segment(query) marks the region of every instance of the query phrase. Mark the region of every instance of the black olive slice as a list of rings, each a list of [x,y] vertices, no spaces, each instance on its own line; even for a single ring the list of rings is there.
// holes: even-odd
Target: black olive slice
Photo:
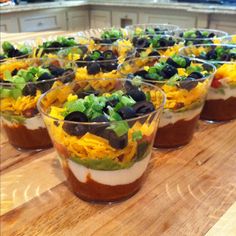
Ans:
[[[61,76],[64,72],[65,70],[62,68],[52,65],[51,64],[48,68],[52,75],[54,75],[56,77]]]
[[[27,84],[26,84],[22,91],[22,94],[25,96],[29,96],[27,95],[34,96],[36,95],[37,87],[35,84],[31,83]]]
[[[108,110],[109,105],[110,107],[114,107],[119,103],[119,99],[114,99],[112,100],[108,100],[106,103],[104,109],[103,107],[103,112],[106,112],[107,114]]]
[[[214,49],[209,51],[208,51],[206,55],[206,56],[208,60],[212,60],[213,58],[213,60],[217,59],[217,53]]]
[[[103,133],[102,132],[102,137],[108,140],[110,145],[114,148],[117,149],[122,149],[126,147],[128,143],[128,136],[129,135],[125,134],[119,137],[114,131],[109,129],[105,129]]]
[[[180,88],[181,88],[185,89],[189,91],[196,87],[198,83],[198,81],[194,78],[189,77],[184,80],[179,82],[179,84]]]
[[[50,48],[58,48],[62,47],[62,44],[56,41],[55,41],[51,42],[51,44],[47,47]]]
[[[154,106],[151,102],[145,101],[140,101],[142,102],[137,102],[137,103],[133,105],[133,107],[137,114],[142,115],[149,113],[155,110]]]
[[[128,91],[127,94],[127,95],[131,97],[137,102],[141,101],[145,101],[146,99],[145,93],[144,92],[137,89],[132,89]]]
[[[214,38],[216,36],[214,32],[212,32],[208,34],[208,38]]]
[[[103,56],[105,60],[111,60],[116,58],[116,57],[112,50],[107,50],[103,52]]]
[[[159,41],[160,48],[161,47],[167,47],[168,46],[168,42],[166,38],[161,38]]]
[[[139,48],[145,48],[149,47],[150,44],[146,38],[140,38],[139,40],[138,38],[136,45],[135,46]]]
[[[152,51],[152,52],[147,55],[149,56],[160,56],[159,52],[156,51]]]
[[[91,122],[109,122],[108,118],[106,116],[102,115],[101,116],[97,116],[97,117],[91,120]]]
[[[162,69],[161,74],[162,76],[167,79],[171,78],[173,76],[178,73],[177,69],[174,67],[170,65],[167,65]]]
[[[145,75],[149,74],[148,73],[148,72],[144,70],[141,70],[136,72],[135,71],[134,76],[139,76],[143,78],[145,78]]]
[[[200,73],[200,72],[194,71],[196,72],[192,72],[188,77],[196,79],[196,80],[199,79],[203,78],[203,74]]]
[[[40,76],[39,77],[37,80],[37,81],[41,81],[48,80],[52,79],[52,76],[48,73],[44,72],[46,73],[44,73]]]
[[[87,64],[87,68],[88,74],[93,75],[94,75],[100,72],[101,68],[99,64],[100,63],[95,62],[93,63],[92,63],[88,65]]]
[[[64,123],[62,127],[65,132],[71,135],[78,136],[84,135],[87,131],[88,133],[88,127],[84,125],[79,124],[72,124],[65,122]],[[83,122],[87,122],[88,120],[87,116],[83,113],[78,111],[76,111],[67,115],[64,119],[66,121]]]
[[[173,59],[169,57],[166,62],[167,63],[172,66],[176,68],[180,68],[180,65],[173,60]]]
[[[132,118],[136,117],[136,111],[131,107],[124,107],[122,108],[121,108],[117,111],[122,118],[123,120]]]

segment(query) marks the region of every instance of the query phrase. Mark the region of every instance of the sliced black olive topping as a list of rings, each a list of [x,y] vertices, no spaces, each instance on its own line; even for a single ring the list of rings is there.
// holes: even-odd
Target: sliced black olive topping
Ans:
[[[188,77],[196,79],[196,80],[199,79],[203,78],[203,74],[199,72],[195,71],[196,72],[192,72]]]
[[[128,91],[127,94],[129,96],[133,98],[136,102],[145,101],[146,99],[145,93],[144,92],[137,89],[132,89]]]
[[[79,124],[72,124],[65,122],[64,123],[62,127],[66,133],[71,134],[69,135],[79,136],[84,135],[88,130],[87,126]],[[76,111],[67,115],[64,119],[66,121],[84,122],[87,122],[88,120],[87,116],[83,113],[78,111]]]
[[[147,55],[149,56],[160,56],[160,54],[156,51],[152,51],[152,52]]]
[[[105,60],[117,59],[116,58],[116,57],[112,50],[107,50],[103,52],[103,56]]]
[[[148,73],[148,72],[144,70],[141,70],[136,72],[135,71],[134,76],[139,76],[143,78],[145,78],[145,77]]]
[[[146,38],[140,38],[139,40],[138,38],[136,45],[134,45],[138,48],[146,48],[150,46],[150,44]]]
[[[96,62],[89,64],[87,67],[88,74],[93,75],[94,75],[100,72],[101,70],[100,64]]]
[[[140,101],[142,102],[137,102],[137,103],[133,105],[133,109],[135,110],[138,115],[143,115],[151,112],[155,110],[155,109],[152,103],[147,101]]]
[[[122,107],[124,108],[120,108],[118,111],[119,115],[123,118],[121,119],[128,119],[136,117],[136,111],[131,107]]]
[[[128,134],[125,134],[119,137],[114,131],[109,129],[105,129],[102,135],[102,137],[108,140],[110,145],[114,148],[117,149],[122,149],[126,147],[128,143]]]
[[[34,96],[36,95],[37,87],[35,84],[28,83],[30,84],[26,84],[22,91],[22,94],[25,96],[29,96],[27,95]]]
[[[179,85],[180,87],[189,91],[196,87],[198,83],[198,82],[195,78],[189,77],[188,76],[185,80],[181,81],[180,81]]]
[[[163,69],[162,68],[161,74],[163,77],[168,79],[178,73],[177,69],[176,68],[172,66],[167,64]]]
[[[101,116],[97,116],[97,117],[91,120],[91,122],[109,122],[108,118],[106,116],[102,115]]]
[[[40,76],[39,77],[37,80],[37,81],[41,81],[48,80],[52,79],[52,76],[48,73],[44,72],[46,73],[44,73]]]

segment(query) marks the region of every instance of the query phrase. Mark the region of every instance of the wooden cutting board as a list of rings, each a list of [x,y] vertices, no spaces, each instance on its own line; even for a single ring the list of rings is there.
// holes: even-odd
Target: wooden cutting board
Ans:
[[[174,236],[178,235],[236,236],[236,121],[223,124],[208,124],[200,122],[193,139],[189,145],[175,150],[154,150],[151,161],[148,167],[148,176],[141,190],[134,196],[126,201],[110,205],[103,205],[87,203],[79,199],[69,190],[53,149],[46,150],[41,152],[20,152],[10,146],[2,129],[1,132],[1,163],[0,167],[1,173],[1,235],[8,236],[24,235],[28,236],[35,235],[47,236],[52,235],[87,235],[167,235]],[[39,33],[24,33],[3,37],[10,40],[24,39],[38,37]],[[42,37],[51,33],[40,33]]]

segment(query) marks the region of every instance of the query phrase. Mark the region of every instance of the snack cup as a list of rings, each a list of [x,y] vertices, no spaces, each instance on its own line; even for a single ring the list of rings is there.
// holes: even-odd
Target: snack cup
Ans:
[[[177,53],[182,46],[183,48],[184,40],[178,37],[177,39],[176,37],[169,35],[164,35],[158,34],[160,35],[147,35],[135,36],[131,38],[131,40],[133,44],[136,49],[136,53],[135,56],[137,57],[158,56],[171,56]]]
[[[91,29],[79,32],[78,33],[79,36],[84,37],[91,38],[89,39],[93,40],[94,44],[112,44],[119,40],[122,40],[127,39],[127,33],[125,29],[117,27],[113,27],[109,28],[101,28]]]
[[[206,120],[210,122],[222,122],[229,121],[236,118],[236,45],[214,44],[209,45],[199,45],[191,46],[180,49],[180,54],[190,57],[199,57],[201,52],[208,52],[213,49],[216,50],[218,47],[219,49],[223,48],[235,51],[235,57],[229,62],[228,54],[224,55],[225,60],[215,61],[205,59],[207,62],[213,64],[217,69],[210,87],[208,93],[206,101],[203,110],[201,114],[201,119]]]
[[[193,28],[185,28],[187,29],[182,29],[175,31],[175,36],[184,39],[184,45],[187,46],[199,44],[209,44],[216,43],[220,42],[221,38],[222,38],[228,35],[228,33],[223,31],[211,29]],[[190,35],[189,37],[184,37],[184,35],[186,32],[190,32],[191,31],[198,31],[201,33],[205,32],[209,35],[205,36],[207,37],[199,36],[194,37]]]
[[[96,90],[90,80],[81,82],[77,81],[67,85],[53,89],[42,96],[38,103],[38,109],[42,115],[52,140],[69,185],[73,192],[80,198],[87,201],[96,202],[109,202],[120,201],[128,198],[134,194],[140,189],[150,157],[153,143],[164,101],[164,94],[157,87],[142,82],[138,85],[142,90],[147,92],[151,90],[156,93],[156,97],[152,99],[155,105],[155,110],[142,116],[126,120],[107,122],[78,122],[65,120],[57,115],[64,103],[72,100],[75,93],[80,98],[92,93],[107,96],[112,93],[120,90],[125,92],[133,83],[129,80],[117,79],[115,88],[110,89],[103,86]],[[125,127],[128,129],[123,133],[118,135],[111,131]],[[83,131],[82,135],[76,135],[73,131]]]
[[[117,70],[119,64],[130,58],[134,57],[135,53],[135,49],[133,48],[132,44],[127,41],[118,41],[114,44],[96,44],[93,48],[85,46],[69,48],[58,52],[57,56],[64,59],[73,61],[77,64],[78,68],[76,72],[76,80],[81,81],[79,80],[96,79],[103,79],[101,78],[110,79],[121,78],[121,77]],[[97,59],[95,53],[98,53]]]
[[[166,101],[156,137],[154,143],[154,147],[159,148],[174,148],[185,145],[191,141],[202,109],[204,104],[208,89],[215,70],[214,66],[203,61],[202,60],[192,59],[191,62],[197,65],[204,65],[208,75],[195,81],[186,81],[181,84],[178,83],[174,84],[170,84],[169,80],[160,81],[154,80],[148,80],[144,78],[145,81],[158,86],[163,90],[166,96]],[[168,57],[148,57],[146,58],[140,58],[127,61],[122,64],[119,69],[121,74],[126,75],[130,78],[135,77],[133,75],[142,77],[146,67],[152,66],[156,63],[162,61],[166,61]],[[179,73],[183,73],[181,68]]]
[[[235,45],[236,43],[236,34],[234,34],[232,35],[226,36],[220,39],[220,43],[225,44],[231,44]]]
[[[32,82],[28,82],[22,81],[22,78],[18,79],[13,82],[5,81],[4,80],[0,81],[0,112],[2,124],[8,138],[10,144],[18,149],[29,150],[37,149],[38,150],[48,148],[52,146],[52,144],[45,126],[37,109],[36,104],[41,94],[54,87],[70,81],[74,78],[74,72],[72,69],[67,71],[62,75],[51,79]],[[6,76],[10,77],[14,74],[16,70],[25,69],[31,67],[46,66],[44,67],[55,66],[58,68],[74,68],[75,66],[73,63],[56,59],[34,59],[23,59],[7,61],[7,62],[0,65],[1,74],[0,75],[0,79]]]
[[[180,29],[180,27],[176,25],[168,24],[160,24],[151,23],[147,24],[137,24],[126,26],[125,29],[126,29],[129,36],[134,36],[151,35],[162,34],[173,35],[175,31]]]

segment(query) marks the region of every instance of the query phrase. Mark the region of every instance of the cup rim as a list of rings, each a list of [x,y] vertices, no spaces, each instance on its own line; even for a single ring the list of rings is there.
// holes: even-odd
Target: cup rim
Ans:
[[[196,61],[202,64],[204,64],[209,66],[213,69],[213,73],[212,71],[211,75],[214,75],[216,71],[216,69],[215,65],[212,64],[200,59],[195,58],[191,58],[187,57],[188,58],[192,61]],[[158,84],[164,84],[168,82],[169,80],[169,79],[161,81],[153,80],[142,79],[142,81],[151,83],[150,82]],[[141,59],[159,59],[157,60],[164,58],[162,59],[167,59],[170,57],[164,56],[148,56]],[[129,60],[128,60],[123,63],[119,65],[118,70],[121,74],[122,76],[126,76],[129,74],[126,74],[126,75],[122,73],[120,68],[121,68],[123,64],[128,62],[140,59],[141,58],[133,58]],[[205,80],[209,78],[210,75],[207,75],[202,78],[197,80],[199,82],[205,81]],[[186,57],[185,55],[184,57]],[[132,72],[131,74],[133,74]]]
[[[66,62],[74,64],[72,68],[69,69],[72,69],[71,73],[69,73],[66,75],[64,75],[47,80],[37,81],[31,81],[23,83],[18,83],[19,85],[22,84],[28,85],[32,84],[36,85],[37,84],[41,84],[49,82],[53,82],[59,80],[60,80],[71,75],[76,72],[77,66],[73,61],[66,60],[55,58],[26,58],[24,59],[20,59],[12,60],[12,62],[23,61],[44,61],[42,60],[49,61],[56,61],[54,60],[67,63]],[[3,80],[2,82],[0,79],[0,85],[2,86],[6,86],[10,88],[10,87],[14,86],[14,85],[10,83]],[[3,63],[0,65],[4,65],[5,63],[9,63],[9,61]]]
[[[165,23],[145,23],[147,24],[143,23],[145,24],[135,24],[129,25],[124,28],[127,30],[135,30],[135,28],[140,27],[156,26],[167,27],[165,26],[169,27],[169,26],[177,29],[165,30],[160,30],[160,32],[173,32],[177,30],[182,29],[177,25]]]
[[[225,44],[217,43],[219,44],[198,44],[186,46],[179,49],[179,52],[178,50],[179,55],[187,57],[191,59],[196,59],[205,61],[209,63],[210,64],[234,64],[236,63],[236,59],[235,61],[224,61],[220,60],[222,61],[214,60],[207,60],[199,59],[196,57],[192,57],[188,55],[183,55],[183,51],[187,49],[188,48],[194,48],[198,46],[200,47],[200,46],[204,47],[219,46],[227,47],[236,48],[236,43],[235,45],[233,44],[227,44],[223,43]]]
[[[171,37],[175,39],[180,39],[182,40],[178,43],[184,43],[184,39],[183,38],[179,38],[173,35],[165,34],[150,34],[152,35],[147,34],[145,35],[143,35],[139,37],[150,36],[157,36],[159,35],[165,38],[167,37]],[[177,44],[172,45],[174,46],[169,46],[156,48],[152,48],[155,50],[159,50],[171,48],[177,45]],[[146,48],[142,48],[134,47],[136,50],[139,49],[148,49],[150,46]]]
[[[214,33],[219,33],[223,35],[214,37],[200,38],[193,38],[189,37],[187,38],[181,37],[178,35],[176,35],[177,38],[181,38],[185,40],[194,40],[198,41],[203,40],[220,39],[224,37],[230,35],[227,32],[220,30],[211,29],[207,28],[208,29],[200,28],[196,28],[192,27],[194,28],[181,28],[175,31],[175,34],[178,33],[186,31],[195,30],[195,31],[199,30],[200,32],[202,31],[206,31]]]
[[[158,87],[149,83],[147,83],[143,81],[140,82],[159,91],[162,95],[162,101],[159,107],[153,111],[147,114],[132,118],[118,121],[97,122],[82,122],[72,121],[62,120],[55,118],[51,116],[47,113],[41,108],[41,103],[44,98],[45,97],[51,92],[69,85],[73,86],[75,84],[88,82],[99,81],[129,81],[131,82],[132,80],[125,78],[120,78],[118,79],[95,79],[79,81],[74,81],[70,83],[64,84],[66,85],[59,86],[48,91],[41,95],[37,102],[37,108],[39,112],[48,118],[58,122],[65,122],[69,124],[73,124],[92,125],[100,125],[113,124],[118,122],[122,122],[126,121],[127,122],[139,120],[142,118],[144,118],[154,114],[163,109],[166,101],[166,97],[164,92]]]
[[[99,61],[101,60],[84,61],[86,60],[69,60],[67,61],[72,61],[76,63],[76,62],[83,63],[85,66],[91,63],[94,63],[95,62],[103,64],[104,63],[111,63],[118,62],[120,56],[119,56],[115,59],[103,60]],[[132,48],[130,48],[130,52],[132,52],[131,55],[125,57],[125,58],[129,58],[135,55],[136,51],[136,48],[134,47]],[[112,44],[97,44],[95,45],[108,46],[113,47],[111,46],[119,47],[118,45]],[[65,48],[59,51],[67,50],[65,49],[70,49],[77,48],[77,46],[73,46],[75,47],[71,47]],[[129,47],[127,46],[123,46],[121,47],[129,49]],[[83,46],[87,46],[86,44]]]

